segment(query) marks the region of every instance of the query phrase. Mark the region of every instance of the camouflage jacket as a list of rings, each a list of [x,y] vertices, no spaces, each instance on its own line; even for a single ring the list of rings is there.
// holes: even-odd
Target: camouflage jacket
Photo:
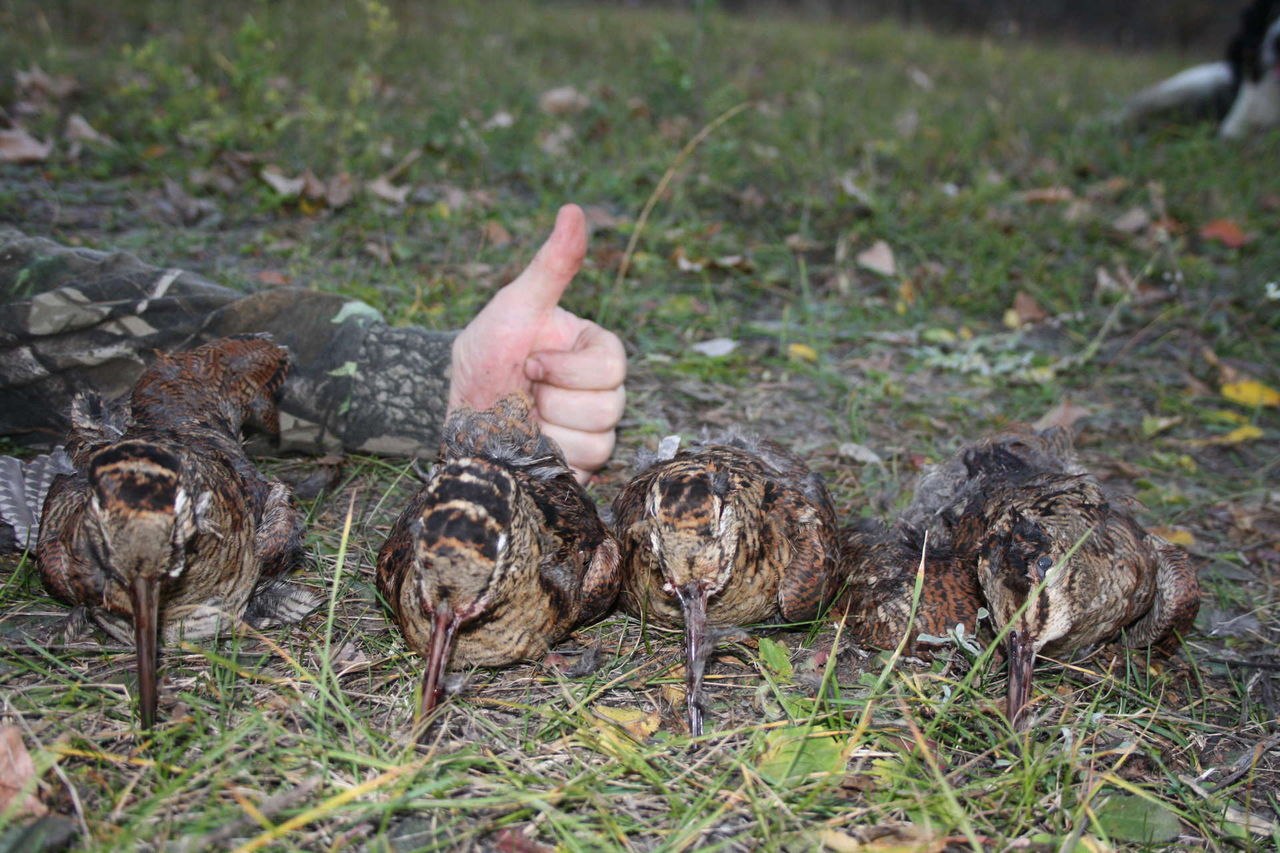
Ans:
[[[0,227],[0,434],[29,445],[54,445],[66,435],[71,397],[79,390],[92,389],[109,398],[127,392],[154,351],[188,348],[210,339],[233,334],[266,332],[291,351],[292,365],[281,404],[280,449],[319,452],[340,449],[392,455],[435,456],[447,402],[452,334],[388,326],[371,306],[336,295],[297,288],[278,288],[247,294],[214,283],[187,271],[151,267],[130,254],[70,248]]]

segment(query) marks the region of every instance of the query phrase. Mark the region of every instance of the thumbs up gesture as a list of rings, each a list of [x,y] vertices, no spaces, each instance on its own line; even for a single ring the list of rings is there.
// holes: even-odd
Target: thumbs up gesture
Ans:
[[[527,267],[514,281],[502,288],[459,334],[453,343],[449,411],[462,406],[484,409],[506,394],[522,390],[534,399],[534,414],[544,432],[558,442],[580,481],[607,461],[615,444],[615,429],[625,406],[626,355],[620,339],[613,333],[558,306],[559,299],[580,268],[586,251],[586,224],[583,210],[574,204],[560,208],[553,232]]]

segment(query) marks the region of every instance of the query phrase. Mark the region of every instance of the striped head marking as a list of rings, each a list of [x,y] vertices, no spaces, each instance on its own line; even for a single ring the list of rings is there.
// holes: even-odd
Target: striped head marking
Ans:
[[[540,559],[537,535],[527,535],[519,505],[523,496],[511,474],[504,467],[480,458],[466,458],[443,463],[436,468],[427,487],[427,504],[412,525],[416,577],[424,607],[433,610],[445,604],[464,621],[478,615],[488,607],[502,588],[504,579],[516,566]]]

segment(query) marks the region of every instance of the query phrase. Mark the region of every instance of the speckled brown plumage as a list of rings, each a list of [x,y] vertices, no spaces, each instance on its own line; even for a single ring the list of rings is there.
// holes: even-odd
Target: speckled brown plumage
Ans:
[[[919,637],[944,638],[960,624],[968,637],[976,636],[978,613],[983,603],[973,561],[965,559],[948,544],[925,543],[925,537],[915,528],[901,523],[888,527],[878,522],[867,520],[841,528],[842,556],[847,576],[845,589],[830,611],[834,619],[845,618],[845,634],[858,644],[881,649],[895,649],[911,627],[905,650],[908,654],[927,655],[936,648],[936,644]],[[914,620],[912,616],[913,597],[922,554],[924,558],[924,574]]]
[[[239,621],[256,587],[263,597],[280,596],[284,611],[294,604],[279,584],[257,585],[290,569],[302,559],[302,520],[285,485],[258,472],[241,447],[241,428],[249,422],[269,430],[277,427],[275,401],[288,367],[287,352],[264,338],[224,338],[185,353],[162,355],[141,375],[126,403],[102,406],[85,397],[76,403],[69,446],[78,471],[55,479],[46,498],[36,555],[44,585],[60,601],[82,607],[115,639],[137,642],[143,723],[150,727],[155,715],[155,646],[157,629],[166,641],[213,636]],[[271,602],[259,602],[261,613],[271,613]]]
[[[1179,635],[1191,630],[1199,605],[1199,583],[1185,553],[1157,536],[1147,533],[1129,513],[1115,505],[1092,475],[1028,471],[991,481],[964,512],[971,521],[957,533],[962,545],[975,554],[978,580],[997,628],[1012,625],[1007,641],[1010,671],[1009,715],[1016,723],[1027,700],[1035,657],[1041,653],[1059,657],[1117,637],[1130,647],[1149,647],[1164,654],[1176,650]]]
[[[398,518],[378,556],[377,584],[409,646],[427,659],[422,698],[424,716],[439,701],[445,667],[498,666],[541,657],[575,627],[603,616],[613,604],[618,590],[618,547],[612,533],[603,525],[593,502],[573,476],[558,446],[530,420],[527,399],[511,395],[487,411],[459,410],[445,424],[441,455],[427,482]]]
[[[690,732],[701,733],[702,716],[701,680],[706,661],[715,643],[714,628],[762,622],[800,621],[814,618],[839,586],[835,513],[822,479],[775,442],[735,435],[692,447],[643,470],[623,488],[612,505],[622,553],[622,608],[663,625],[685,626]]]
[[[1037,431],[1018,426],[962,448],[952,459],[924,475],[898,529],[924,526],[946,559],[944,574],[969,592],[976,583],[982,604],[992,613],[994,631],[1010,626],[1006,645],[1010,666],[1009,716],[1016,722],[1027,697],[1036,654],[1065,655],[1120,636],[1129,645],[1169,652],[1176,648],[1178,635],[1190,629],[1200,602],[1196,577],[1183,551],[1147,532],[1132,518],[1133,502],[1110,495],[1078,462],[1066,430]],[[865,565],[906,565],[898,574],[896,602],[892,582],[875,593],[891,603],[881,611],[893,617],[909,599],[917,557],[890,549]],[[853,559],[854,588],[860,570]]]

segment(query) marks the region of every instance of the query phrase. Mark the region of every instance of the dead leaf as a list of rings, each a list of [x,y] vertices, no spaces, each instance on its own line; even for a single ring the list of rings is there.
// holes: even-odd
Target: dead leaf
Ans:
[[[794,342],[788,345],[787,350],[788,358],[794,361],[801,361],[809,363],[816,363],[819,357],[818,353],[813,347],[803,343],[798,342]]]
[[[1075,404],[1069,398],[1065,398],[1039,418],[1033,425],[1036,430],[1045,430],[1056,427],[1071,430],[1078,421],[1090,415],[1093,411],[1086,407]]]
[[[1226,446],[1238,444],[1261,438],[1264,434],[1261,428],[1251,424],[1246,424],[1235,428],[1228,433],[1210,438],[1193,440],[1187,443],[1197,447],[1210,446]]]
[[[289,284],[291,280],[290,277],[283,273],[275,270],[263,270],[256,273],[255,277],[259,283],[271,286],[284,286]]]
[[[1150,216],[1142,207],[1133,207],[1117,218],[1112,223],[1112,227],[1116,230],[1128,234],[1137,234],[1146,230],[1152,221]]]
[[[324,200],[331,209],[337,210],[347,205],[353,200],[356,189],[356,184],[350,173],[344,171],[330,178],[324,188]]]
[[[112,146],[116,143],[108,136],[99,132],[94,128],[79,113],[74,113],[68,118],[64,134],[65,138],[72,142],[98,144],[106,146]]]
[[[66,75],[49,75],[38,66],[33,65],[28,71],[15,71],[14,77],[17,89],[26,97],[45,97],[60,101],[73,94],[79,87],[74,78]]]
[[[885,240],[877,240],[871,247],[857,254],[855,258],[856,263],[860,267],[887,277],[896,275],[896,263],[892,249]]]
[[[939,853],[947,848],[947,839],[931,829],[907,824],[893,826],[879,826],[871,825],[854,829],[852,834],[833,829],[824,829],[819,836],[823,849],[838,853],[906,853]]]
[[[551,89],[543,93],[539,98],[539,105],[543,112],[555,116],[561,116],[579,113],[586,109],[591,103],[590,99],[571,85]]]
[[[726,356],[734,351],[738,345],[736,340],[720,337],[690,345],[690,349],[702,355],[713,358],[717,358]]]
[[[606,231],[617,231],[623,226],[630,224],[631,220],[626,217],[614,214],[610,209],[602,205],[584,205],[583,209],[587,222],[588,229],[590,234]]]
[[[410,185],[395,186],[387,175],[382,175],[366,185],[365,189],[371,194],[384,201],[398,206],[404,204],[412,188]]]
[[[21,128],[0,130],[0,162],[15,163],[38,163],[47,160],[53,148],[52,142],[42,142],[29,134]]]
[[[1027,190],[1015,194],[1014,199],[1025,203],[1032,204],[1066,203],[1075,199],[1074,193],[1069,187],[1061,186],[1052,186]]]
[[[625,708],[596,703],[592,708],[593,713],[603,720],[618,726],[637,742],[642,742],[652,735],[659,727],[661,718],[656,710],[646,712],[636,708]]]
[[[1006,313],[1004,319],[1005,325],[1014,328],[1042,321],[1048,318],[1048,314],[1033,297],[1023,291],[1017,291],[1013,305]]]
[[[483,234],[485,242],[494,247],[499,248],[509,245],[513,239],[509,231],[499,222],[495,220],[488,220],[483,227]]]
[[[506,827],[495,833],[484,847],[497,853],[554,853],[556,848],[539,842],[525,835],[514,827]],[[532,830],[534,824],[528,824]]]
[[[1195,536],[1189,531],[1184,528],[1176,527],[1152,527],[1149,532],[1155,535],[1174,545],[1185,548],[1192,548],[1196,543]]]
[[[1217,219],[1206,224],[1199,231],[1200,236],[1204,239],[1217,242],[1229,248],[1239,248],[1251,241],[1252,237],[1246,234],[1240,226],[1232,220],[1226,219]]]
[[[1149,439],[1165,431],[1182,422],[1183,418],[1180,416],[1172,416],[1160,417],[1144,415],[1142,421],[1142,434],[1145,439]]]
[[[188,193],[181,184],[171,178],[164,178],[162,193],[155,197],[148,212],[152,216],[174,225],[191,226],[219,216],[220,212],[217,204],[210,200],[197,198]]]
[[[499,110],[483,123],[482,130],[490,130],[510,128],[515,124],[515,118],[511,113],[505,110]]]
[[[1221,389],[1222,396],[1229,400],[1246,406],[1255,407],[1263,406],[1270,407],[1280,406],[1280,392],[1257,380],[1248,379],[1224,384]]]
[[[324,182],[319,179],[310,169],[306,169],[301,176],[303,183],[301,194],[304,198],[314,201],[324,201],[326,196],[327,188]]]
[[[838,456],[865,465],[878,465],[883,463],[882,458],[872,450],[864,445],[853,442],[846,442],[839,445],[837,452]]]
[[[301,193],[306,182],[303,177],[292,178],[286,177],[277,165],[266,165],[259,173],[260,178],[271,187],[275,193],[285,200],[291,200],[297,198]]]
[[[345,675],[353,670],[366,666],[370,663],[369,657],[353,642],[347,641],[332,651],[330,657],[330,664],[336,675]]]
[[[789,234],[784,240],[784,245],[793,252],[807,252],[819,250],[823,247],[823,244],[798,233]]]
[[[0,814],[4,814],[18,797],[23,797],[16,806],[15,816],[24,815],[39,817],[47,814],[48,810],[35,794],[36,768],[25,746],[19,729],[12,725],[0,727]],[[30,788],[30,792],[23,796],[22,792],[24,788]]]

